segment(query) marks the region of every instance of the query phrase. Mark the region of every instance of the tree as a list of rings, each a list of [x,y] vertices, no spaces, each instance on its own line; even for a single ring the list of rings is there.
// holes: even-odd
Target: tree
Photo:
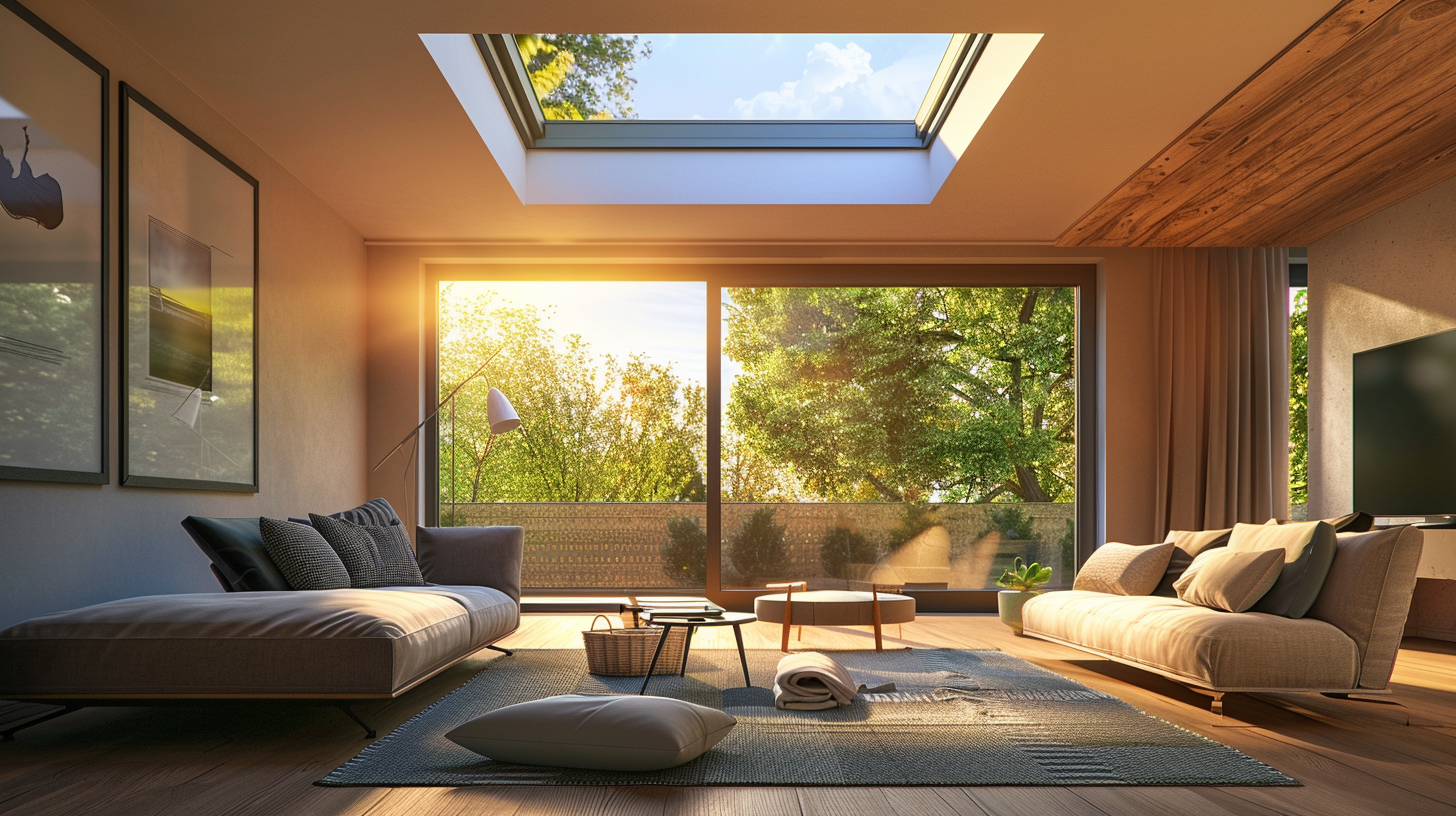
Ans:
[[[992,507],[988,525],[977,538],[981,538],[994,533],[999,535],[1003,543],[1010,542],[1019,549],[1012,555],[1019,555],[1025,562],[1042,561],[1039,554],[1043,537],[1034,530],[1031,519],[1027,517],[1021,508],[1013,504]]]
[[[662,568],[665,575],[674,581],[674,586],[700,587],[707,585],[706,534],[696,516],[685,516],[669,520],[667,526],[669,540],[662,546]]]
[[[827,500],[956,501],[1070,501],[1074,492],[1075,414],[1074,362],[1075,290],[1071,288],[852,287],[822,288],[732,289],[724,350],[745,372],[734,384],[725,423],[768,460],[793,470],[806,491]]]
[[[605,34],[517,34],[515,40],[545,118],[551,120],[636,118],[631,106],[631,92],[637,81],[629,74],[637,59],[651,58],[651,42],[639,41],[638,35],[625,36]]]
[[[850,579],[849,564],[874,564],[879,560],[880,548],[862,534],[848,528],[835,526],[828,531],[820,546],[820,561],[826,573],[832,577],[842,579]]]
[[[702,385],[682,380],[668,368],[635,356],[623,362],[609,356],[596,356],[578,335],[559,337],[544,325],[538,307],[497,304],[493,292],[463,297],[449,287],[441,293],[439,367],[441,393],[448,393],[484,360],[501,349],[485,376],[469,383],[441,413],[439,471],[442,503],[496,501],[705,501],[706,399]],[[492,439],[488,426],[485,395],[493,384],[508,395],[524,423],[519,431]]]
[[[729,548],[729,562],[738,578],[744,585],[753,586],[775,578],[781,578],[788,565],[786,537],[786,526],[775,523],[776,509],[766,507],[757,510],[743,520],[741,527],[733,536]]]
[[[1290,319],[1290,498],[1291,505],[1306,504],[1308,500],[1308,321],[1307,290],[1301,289],[1295,291]]]

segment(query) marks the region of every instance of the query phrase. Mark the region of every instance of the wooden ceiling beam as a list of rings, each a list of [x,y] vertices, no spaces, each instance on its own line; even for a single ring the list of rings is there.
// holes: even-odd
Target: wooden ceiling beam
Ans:
[[[1062,234],[1057,243],[1063,246],[1226,246],[1305,245],[1456,174],[1456,0],[1346,0],[1255,74]]]

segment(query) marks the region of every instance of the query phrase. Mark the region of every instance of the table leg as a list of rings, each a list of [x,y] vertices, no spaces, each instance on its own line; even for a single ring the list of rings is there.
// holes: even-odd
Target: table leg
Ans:
[[[639,696],[645,694],[649,682],[652,676],[659,658],[672,627],[670,626],[663,626],[663,634],[661,635],[649,668],[639,692]]]
[[[734,623],[732,627],[736,638],[739,655],[744,674],[745,682],[745,687],[752,687],[749,671],[747,666],[743,640],[741,632],[741,624]]]
[[[690,625],[686,627],[687,632],[685,638],[684,649],[679,674],[680,677],[685,676],[685,670],[688,660],[692,640],[695,633],[696,627]]]

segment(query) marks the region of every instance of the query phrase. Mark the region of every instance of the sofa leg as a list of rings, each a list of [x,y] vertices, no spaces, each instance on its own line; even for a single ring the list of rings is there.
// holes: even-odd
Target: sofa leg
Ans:
[[[1356,693],[1332,692],[1326,692],[1321,695],[1333,699],[1355,702],[1359,702],[1397,707],[1404,716],[1406,725],[1425,725],[1437,727],[1445,727],[1449,724],[1437,722],[1413,722],[1410,708],[1400,701],[1386,696],[1374,696],[1360,695]]]
[[[80,709],[82,705],[68,705],[58,711],[52,711],[25,721],[18,725],[0,732],[0,742],[13,742],[15,733],[76,711]]]
[[[1221,717],[1224,715],[1224,692],[1213,692],[1210,707],[1210,711],[1215,715]]]
[[[342,712],[357,724],[366,732],[366,739],[374,739],[377,733],[353,711],[348,703],[339,702],[336,705]]]
[[[507,656],[513,656],[514,652],[511,650],[492,644],[486,646],[487,649],[493,650],[502,653]]]

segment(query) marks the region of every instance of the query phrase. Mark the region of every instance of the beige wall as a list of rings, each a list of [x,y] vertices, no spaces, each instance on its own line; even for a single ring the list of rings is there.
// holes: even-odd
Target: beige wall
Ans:
[[[159,593],[220,591],[205,558],[178,524],[185,515],[223,516],[294,515],[310,510],[339,510],[365,499],[365,411],[364,310],[365,251],[361,237],[286,170],[89,6],[76,0],[27,0],[26,6],[112,71],[112,182],[116,190],[116,82],[128,82],[255,177],[260,183],[260,239],[258,377],[261,491],[257,496],[174,490],[122,488],[116,484],[117,394],[115,365],[117,278],[113,242],[111,280],[111,469],[113,484],[99,487],[0,481],[0,627],[34,615],[122,597]]]
[[[1098,309],[1101,313],[1105,438],[1101,447],[1105,458],[1105,537],[1111,540],[1142,542],[1153,541],[1155,390],[1153,270],[1151,250],[1099,250],[1095,253],[1030,246],[673,245],[613,246],[567,245],[393,245],[380,243],[369,246],[369,458],[372,467],[424,414],[425,387],[422,284],[428,265],[453,262],[536,263],[640,261],[644,263],[811,263],[822,269],[826,280],[834,279],[834,262],[933,263],[1095,263],[1099,269]],[[421,495],[406,450],[369,478],[369,493],[385,496],[402,509],[406,496],[417,514]]]
[[[1356,352],[1456,327],[1456,179],[1412,197],[1309,247],[1309,344],[1310,366],[1309,410],[1310,518],[1334,516],[1352,510],[1352,356]]]

